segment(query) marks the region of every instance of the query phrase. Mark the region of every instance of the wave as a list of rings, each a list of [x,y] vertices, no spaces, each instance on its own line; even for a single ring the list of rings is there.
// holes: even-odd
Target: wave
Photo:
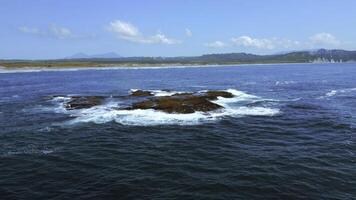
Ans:
[[[181,91],[176,91],[160,90],[144,90],[147,91],[151,92],[154,96],[158,97],[165,96],[172,96],[172,95],[185,93],[187,92]],[[131,91],[130,89],[131,93],[137,91],[141,89],[131,89]]]
[[[337,90],[333,90],[327,93],[326,94],[325,96],[329,97],[334,96],[337,94]]]
[[[319,99],[322,98],[326,98],[336,96],[340,94],[350,93],[351,92],[355,92],[356,90],[356,88],[345,88],[347,89],[332,90],[328,92],[323,96],[319,97]]]
[[[151,109],[141,110],[143,109],[129,110],[120,109],[120,104],[123,103],[116,99],[112,99],[104,104],[92,107],[93,108],[74,110],[65,110],[64,105],[71,97],[57,97],[52,100],[56,105],[53,111],[69,114],[73,119],[64,123],[67,125],[72,125],[80,123],[89,123],[102,124],[110,122],[115,122],[124,125],[144,126],[165,125],[196,125],[216,121],[228,117],[260,116],[274,116],[280,113],[279,108],[264,107],[263,105],[255,106],[249,106],[249,104],[259,101],[261,102],[270,100],[271,99],[266,99],[240,91],[233,89],[225,90],[231,93],[236,97],[230,98],[217,97],[219,98],[213,102],[224,107],[225,108],[209,112],[196,112],[189,114],[185,114],[167,113]],[[157,96],[169,96],[178,93],[185,93],[181,91],[150,90]]]
[[[23,148],[19,150],[14,150],[6,152],[0,154],[0,157],[9,157],[19,155],[30,155],[37,154],[44,155],[51,154],[55,152],[55,150],[47,149],[39,149],[31,147],[26,147],[28,148]]]
[[[298,82],[294,81],[276,81],[275,84],[276,86],[281,85],[286,85],[295,84]]]

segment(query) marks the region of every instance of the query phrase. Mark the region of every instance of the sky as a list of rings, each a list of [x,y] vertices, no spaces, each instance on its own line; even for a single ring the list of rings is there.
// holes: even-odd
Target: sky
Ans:
[[[115,52],[122,56],[195,56],[204,54],[217,53],[245,52],[259,54],[271,54],[299,50],[317,49],[322,48],[356,50],[356,0],[350,0],[193,0],[51,0],[0,0],[0,59],[51,59],[67,57],[77,53],[96,54]]]

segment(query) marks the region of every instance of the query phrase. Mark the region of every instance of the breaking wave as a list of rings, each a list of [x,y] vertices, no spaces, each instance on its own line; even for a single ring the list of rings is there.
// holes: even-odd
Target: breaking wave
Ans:
[[[326,98],[336,96],[340,94],[343,94],[352,92],[356,92],[356,88],[348,88],[346,89],[332,90],[328,92],[323,96],[319,97],[320,98]]]
[[[195,125],[215,121],[227,117],[261,116],[273,116],[280,113],[280,109],[264,106],[263,102],[274,101],[269,99],[265,99],[236,90],[232,89],[225,90],[231,93],[235,96],[232,98],[217,97],[219,98],[213,102],[224,107],[225,108],[209,112],[196,112],[189,114],[185,114],[167,113],[151,109],[141,110],[143,109],[125,110],[120,109],[120,101],[116,99],[112,99],[105,104],[86,109],[72,110],[67,110],[63,108],[65,102],[71,98],[63,97],[56,97],[51,101],[56,102],[56,107],[54,111],[68,114],[75,119],[72,119],[64,124],[71,125],[81,123],[92,123],[101,124],[111,122],[115,122],[124,125],[146,126],[161,125]],[[150,90],[156,96],[170,96],[179,93],[184,93],[177,91],[172,91]],[[255,104],[256,102],[261,102],[257,107]]]
[[[151,92],[153,95],[158,97],[165,96],[173,96],[171,95],[186,93],[186,92],[179,91],[175,91],[161,90],[145,90]],[[131,93],[137,91],[141,89],[131,89],[130,91]]]
[[[294,81],[276,81],[275,84],[277,86],[282,85],[286,85],[295,84],[298,82]]]

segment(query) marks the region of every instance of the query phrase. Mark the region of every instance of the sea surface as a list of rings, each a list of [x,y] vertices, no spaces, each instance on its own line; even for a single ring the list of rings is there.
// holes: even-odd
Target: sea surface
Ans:
[[[255,65],[183,68],[109,69],[100,70],[94,69],[62,71],[24,71],[0,73],[0,199],[57,199],[223,199],[356,199],[356,64],[282,64],[278,65]],[[226,109],[207,113],[171,114],[150,110],[134,110],[126,111],[115,109],[126,104],[122,101],[114,98],[102,105],[87,109],[67,111],[63,106],[67,98],[50,96],[93,95],[118,96],[127,94],[134,89],[152,90],[157,97],[177,92],[196,92],[210,90],[227,90],[236,96],[231,99],[219,98],[216,102]]]

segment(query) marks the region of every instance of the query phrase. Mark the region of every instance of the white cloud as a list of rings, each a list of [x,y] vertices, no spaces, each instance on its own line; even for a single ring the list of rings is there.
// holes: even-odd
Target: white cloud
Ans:
[[[241,37],[233,38],[231,40],[235,45],[239,46],[256,48],[261,49],[274,49],[275,47],[272,40],[266,39],[262,39],[252,38],[248,36],[239,36]]]
[[[215,42],[207,43],[204,45],[211,48],[221,48],[226,46],[226,44],[220,41],[213,41]]]
[[[192,37],[192,35],[193,35],[191,30],[187,28],[186,27],[185,32],[186,36],[188,37]]]
[[[64,39],[73,37],[73,35],[71,31],[67,28],[63,27],[59,27],[55,25],[51,25],[49,29],[49,33],[55,37],[60,39]]]
[[[275,48],[282,48],[286,49],[291,48],[299,48],[302,44],[301,42],[294,40],[286,39],[282,38],[278,38],[277,37],[270,39],[270,40]]]
[[[319,33],[314,35],[309,38],[310,42],[315,45],[327,45],[336,46],[340,44],[341,42],[334,36],[332,34],[323,32],[324,33]]]
[[[205,46],[210,47],[222,47],[229,46],[233,45],[247,48],[251,48],[268,50],[279,49],[294,48],[298,48],[301,46],[301,42],[293,40],[286,39],[274,37],[275,38],[263,39],[253,38],[249,36],[238,36],[240,37],[235,37],[231,38],[230,43],[224,43],[220,41],[216,41],[212,43],[205,44]]]
[[[151,38],[147,41],[151,41],[151,43],[155,43],[170,44],[175,44],[180,43],[180,41],[173,39],[167,38],[164,34],[160,33],[159,33],[155,35],[150,37]]]
[[[17,28],[20,29],[18,30],[24,33],[35,34],[39,34],[41,33],[39,29],[35,28],[25,27],[27,26],[24,26]]]
[[[271,50],[293,50],[313,48],[331,48],[346,43],[337,39],[336,37],[329,33],[319,33],[300,41],[283,38],[274,37],[272,38],[255,38],[248,36],[240,36],[231,38],[230,42],[225,42],[217,41],[210,43],[206,43],[205,46],[215,48],[219,48],[229,46],[237,46],[245,48],[250,48],[250,49],[266,51]]]
[[[116,20],[118,21],[111,22],[109,28],[110,31],[120,34],[121,37],[136,37],[140,35],[140,34],[137,28],[131,24],[127,22],[122,22],[124,21]]]
[[[154,44],[176,44],[181,43],[181,41],[174,39],[169,38],[164,34],[159,32],[156,34],[152,36],[145,36],[139,32],[139,29],[130,23],[119,20],[118,20],[111,22],[108,28],[108,30],[116,34],[121,39],[137,43]]]
[[[66,39],[73,38],[74,36],[71,30],[67,28],[58,26],[53,24],[46,29],[42,29],[31,27],[23,26],[18,28],[18,30],[24,33],[29,34],[40,36],[50,37],[60,39]]]

